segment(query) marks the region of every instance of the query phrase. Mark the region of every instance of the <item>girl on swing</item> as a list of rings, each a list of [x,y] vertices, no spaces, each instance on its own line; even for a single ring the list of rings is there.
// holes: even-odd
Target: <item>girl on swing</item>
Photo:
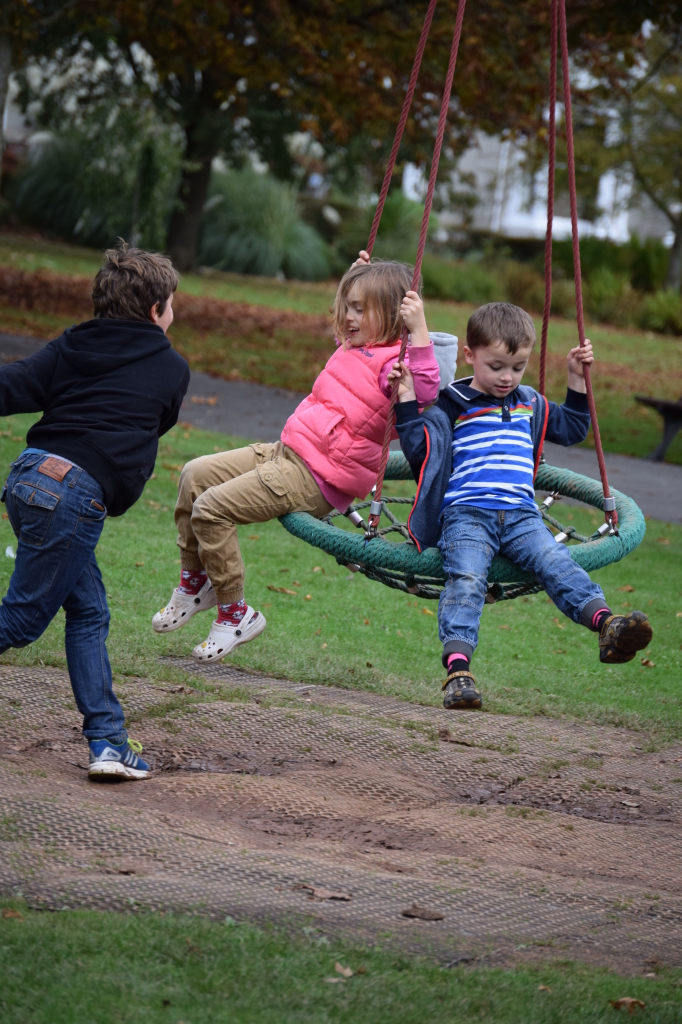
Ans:
[[[181,578],[168,603],[151,620],[155,632],[169,632],[185,625],[196,613],[217,606],[219,611],[206,640],[194,648],[192,655],[197,662],[218,662],[241,644],[256,638],[266,628],[265,616],[246,603],[244,596],[244,567],[237,539],[237,525],[265,522],[291,512],[307,512],[319,519],[336,509],[344,512],[355,498],[366,496],[376,481],[393,379],[401,374],[397,362],[403,325],[411,332],[406,361],[413,378],[417,404],[420,408],[436,400],[440,384],[439,368],[425,319],[421,296],[411,289],[412,269],[396,261],[371,262],[365,251],[341,279],[334,302],[333,325],[338,347],[314,383],[312,392],[287,420],[280,440],[201,457],[186,464],[182,470],[175,514],[181,558]]]

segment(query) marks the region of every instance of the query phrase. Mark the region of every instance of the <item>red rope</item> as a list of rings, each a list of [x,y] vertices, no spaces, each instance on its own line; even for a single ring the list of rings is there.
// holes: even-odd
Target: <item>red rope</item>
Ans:
[[[367,245],[367,252],[371,257],[385,203],[388,193],[400,145],[410,110],[418,78],[419,71],[436,6],[437,0],[430,0],[415,57],[412,71],[399,122],[397,128],[375,212]]]
[[[416,290],[419,282],[438,170],[458,52],[466,4],[466,0],[459,0],[451,50],[443,96],[422,221],[411,289]],[[394,421],[394,412],[398,391],[398,380],[393,383],[375,492],[374,500],[380,502]],[[399,360],[404,361],[408,340],[408,332],[406,326],[403,330]],[[379,514],[373,513],[369,516],[369,525],[371,530],[375,530],[379,520]]]
[[[572,235],[577,322],[580,347],[585,345],[585,333],[582,290],[577,205],[571,98],[570,75],[565,0],[559,0],[559,29],[561,44],[564,102],[566,125],[567,159]],[[584,365],[584,376],[599,468],[605,498],[609,498],[610,494],[607,473],[601,441],[589,367]],[[617,520],[617,512],[611,511],[605,513],[606,521],[615,524]]]
[[[541,341],[539,379],[539,390],[544,396],[546,384],[546,365],[548,328],[551,305],[552,289],[552,235],[554,211],[555,185],[556,131],[557,74],[557,0],[551,0],[549,111],[548,137],[549,145],[548,168],[547,221],[544,258],[544,282],[545,286]]]

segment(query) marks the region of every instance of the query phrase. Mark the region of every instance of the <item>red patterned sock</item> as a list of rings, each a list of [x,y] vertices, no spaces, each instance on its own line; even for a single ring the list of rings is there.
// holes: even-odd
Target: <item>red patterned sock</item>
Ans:
[[[246,614],[247,608],[245,600],[241,600],[228,604],[218,604],[218,615],[217,620],[218,624],[238,625],[243,619]]]
[[[196,596],[207,581],[207,574],[205,570],[188,570],[182,569],[180,584],[177,588],[178,592],[189,595]]]

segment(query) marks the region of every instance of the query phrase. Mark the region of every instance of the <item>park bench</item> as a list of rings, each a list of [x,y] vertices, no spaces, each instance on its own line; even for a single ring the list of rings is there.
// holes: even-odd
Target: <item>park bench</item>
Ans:
[[[659,445],[646,457],[655,461],[663,461],[668,448],[682,425],[682,397],[676,402],[644,396],[635,396],[635,400],[641,404],[654,408],[663,418],[663,436]]]

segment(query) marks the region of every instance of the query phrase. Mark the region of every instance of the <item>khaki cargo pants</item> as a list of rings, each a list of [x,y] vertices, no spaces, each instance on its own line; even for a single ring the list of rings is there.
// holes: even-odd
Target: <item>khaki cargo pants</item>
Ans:
[[[236,525],[265,522],[290,512],[308,512],[319,519],[332,510],[304,462],[291,450],[279,442],[254,444],[244,448],[201,457],[186,464],[182,470],[175,513],[182,568],[189,570],[205,569],[213,585],[219,604],[229,604],[244,597],[244,566],[238,543]]]

